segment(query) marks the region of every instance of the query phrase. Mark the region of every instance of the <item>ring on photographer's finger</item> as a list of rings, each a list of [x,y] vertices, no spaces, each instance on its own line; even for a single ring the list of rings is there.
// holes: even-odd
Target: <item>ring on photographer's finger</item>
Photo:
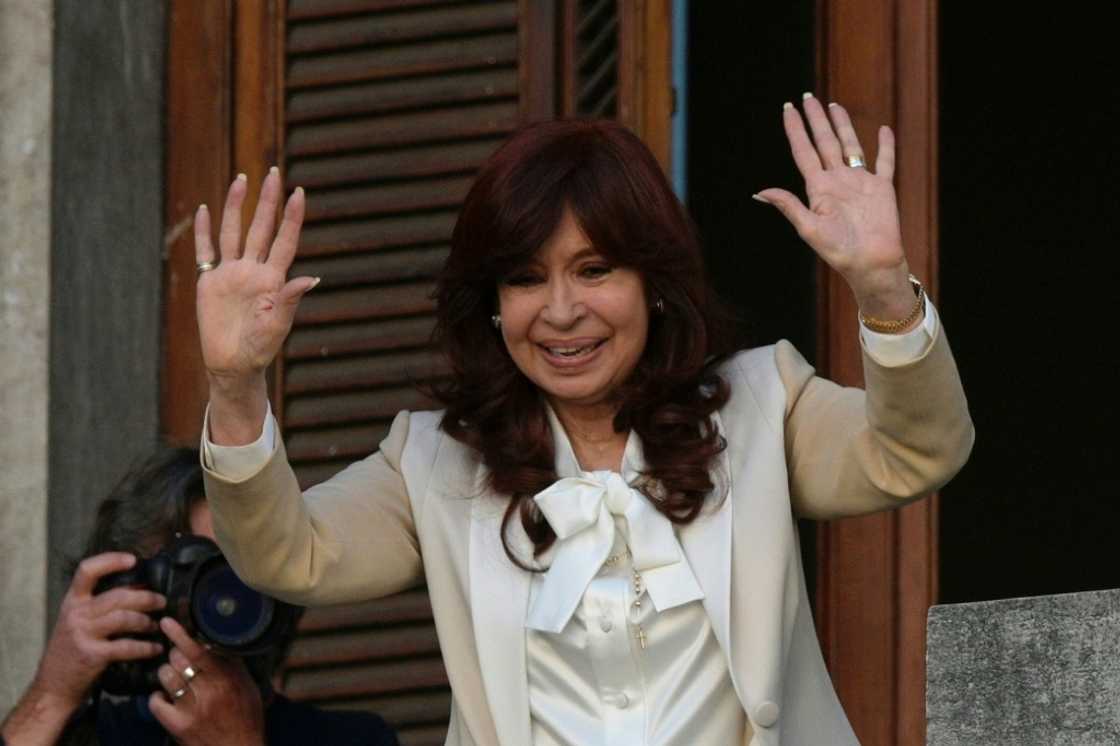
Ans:
[[[856,168],[864,168],[866,165],[862,156],[858,155],[852,155],[845,158],[846,163],[849,167]]]
[[[178,700],[182,698],[186,693],[188,691],[188,687],[185,686],[177,690],[172,693],[172,697],[174,700]]]
[[[181,675],[185,682],[189,683],[191,681],[196,677],[198,672],[190,665],[189,665],[182,671]]]

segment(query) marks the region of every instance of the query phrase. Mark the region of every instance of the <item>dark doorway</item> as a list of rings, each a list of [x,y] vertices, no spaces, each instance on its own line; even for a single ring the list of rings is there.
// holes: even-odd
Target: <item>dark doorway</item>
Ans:
[[[744,342],[754,347],[788,338],[811,363],[816,355],[816,262],[812,252],[774,208],[751,200],[751,194],[776,185],[803,194],[803,182],[793,163],[780,121],[783,102],[798,100],[802,92],[814,90],[814,4],[805,0],[786,3],[715,3],[692,0],[688,20],[688,85],[687,202],[699,229],[716,289],[743,319]],[[811,598],[815,598],[815,534],[812,522],[803,521],[800,528],[804,563]]]
[[[1120,566],[1117,561],[1120,480],[1117,476],[1117,377],[1110,362],[1117,327],[1114,294],[1119,213],[1117,179],[1120,169],[1115,47],[1111,25],[1098,15],[1018,4],[1012,12],[1001,5],[943,3],[941,38],[941,309],[969,397],[979,437],[969,465],[941,494],[941,602],[955,602],[1120,587]]]
[[[774,185],[803,193],[803,183],[793,164],[781,124],[781,105],[814,88],[813,4],[809,2],[773,3],[704,3],[690,2],[688,80],[688,204],[702,235],[711,272],[722,295],[743,315],[750,344],[767,344],[786,337],[811,361],[815,353],[814,256],[775,209],[752,200],[752,193]]]

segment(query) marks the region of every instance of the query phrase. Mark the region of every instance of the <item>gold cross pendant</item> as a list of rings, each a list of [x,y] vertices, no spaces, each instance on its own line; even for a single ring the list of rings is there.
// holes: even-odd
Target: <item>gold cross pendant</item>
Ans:
[[[643,629],[638,625],[636,636],[639,642],[641,649],[645,650],[646,646],[646,636]]]

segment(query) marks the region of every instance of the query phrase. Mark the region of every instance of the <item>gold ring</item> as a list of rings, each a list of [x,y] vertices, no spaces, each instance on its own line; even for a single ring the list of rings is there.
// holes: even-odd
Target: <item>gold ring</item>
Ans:
[[[216,266],[213,262],[209,261],[204,261],[196,264],[196,271],[199,276],[204,272],[214,269]]]
[[[185,682],[189,683],[191,681],[197,676],[197,672],[190,664],[183,670],[181,675]]]
[[[855,155],[853,156],[846,156],[845,161],[848,166],[854,168],[862,168],[866,167],[863,157],[859,155]]]
[[[185,695],[188,690],[188,687],[182,687],[172,693],[172,698],[175,700],[181,699]]]

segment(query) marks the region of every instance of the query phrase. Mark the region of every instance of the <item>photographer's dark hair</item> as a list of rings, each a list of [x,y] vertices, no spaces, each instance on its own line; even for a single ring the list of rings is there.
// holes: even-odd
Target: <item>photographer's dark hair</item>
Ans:
[[[190,512],[193,505],[204,498],[203,476],[197,449],[161,447],[126,474],[99,506],[93,529],[82,555],[86,557],[109,551],[122,551],[148,557],[172,541],[177,533],[190,534]]]

